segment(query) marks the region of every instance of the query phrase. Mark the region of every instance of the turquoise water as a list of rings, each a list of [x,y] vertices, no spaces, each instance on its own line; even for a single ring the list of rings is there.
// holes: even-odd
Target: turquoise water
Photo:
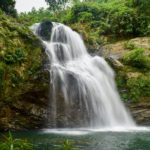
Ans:
[[[100,131],[80,130],[45,130],[41,131],[34,131],[16,132],[12,134],[17,138],[23,138],[27,139],[32,142],[35,146],[35,150],[53,150],[60,147],[66,139],[68,139],[72,146],[78,150],[150,150],[150,131],[139,131],[141,130],[135,131]]]

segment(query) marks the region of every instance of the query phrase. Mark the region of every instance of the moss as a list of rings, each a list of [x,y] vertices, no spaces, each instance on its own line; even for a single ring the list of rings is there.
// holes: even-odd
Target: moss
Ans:
[[[132,50],[136,48],[135,44],[131,41],[128,41],[124,43],[124,47],[125,49]]]
[[[0,92],[3,88],[3,83],[5,71],[4,63],[0,62]],[[1,96],[1,92],[0,94]]]
[[[1,14],[0,17],[0,26],[1,24],[0,37],[0,57],[1,61],[0,68],[1,91],[1,93],[0,100],[6,100],[13,101],[12,95],[16,95],[16,100],[19,95],[20,95],[26,91],[26,87],[30,83],[30,79],[34,77],[37,73],[39,68],[41,68],[42,64],[42,50],[41,46],[36,43],[39,43],[38,39],[34,36],[28,27],[21,24],[15,19],[10,17],[3,14]],[[28,71],[32,68],[33,71],[28,74]]]
[[[128,66],[123,66],[125,67],[117,71],[116,80],[119,91],[121,96],[124,101],[137,102],[138,102],[146,98],[149,99],[150,99],[150,73],[148,72],[144,73],[137,70],[133,68]]]
[[[141,75],[141,76],[135,78],[131,78],[127,80],[127,88],[128,88],[130,93],[129,96],[130,98],[134,100],[134,101],[139,100],[140,97],[150,97],[150,89],[149,91],[150,87],[150,77],[148,76]]]
[[[42,125],[44,116],[42,116],[46,106],[48,97],[48,75],[44,73],[43,68],[42,70],[43,64],[43,58],[46,57],[41,44],[39,40],[34,35],[30,30],[29,27],[19,22],[18,19],[12,18],[4,14],[0,14],[0,104],[1,108],[6,108],[8,107],[11,112],[9,117],[7,113],[3,113],[3,109],[0,110],[0,129],[10,129],[37,128]],[[32,114],[32,110],[29,110],[29,106],[34,106],[34,110],[39,110],[39,107],[42,111]]]
[[[132,66],[144,71],[149,71],[150,69],[150,56],[146,53],[146,49],[142,48],[135,48],[137,49],[133,49],[132,51],[126,53],[123,58],[123,62],[128,65]]]

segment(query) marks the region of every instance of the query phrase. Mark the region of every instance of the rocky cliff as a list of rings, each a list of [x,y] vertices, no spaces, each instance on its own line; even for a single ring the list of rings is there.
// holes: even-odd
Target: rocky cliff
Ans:
[[[102,46],[103,51],[103,55],[114,69],[116,72],[116,80],[118,87],[118,89],[122,98],[122,99],[126,104],[137,123],[137,124],[144,125],[150,125],[150,68],[150,37],[137,37],[139,38],[134,38],[129,40],[125,40],[119,41],[109,44],[106,44],[103,48]]]
[[[46,110],[47,110],[49,83],[49,75],[44,66],[44,62],[46,58],[44,51],[40,42],[33,34],[28,27],[26,27],[19,23],[17,20],[3,14],[0,14],[0,109],[0,130],[7,129],[21,129],[34,128],[38,128],[44,125],[44,122],[47,114]]]

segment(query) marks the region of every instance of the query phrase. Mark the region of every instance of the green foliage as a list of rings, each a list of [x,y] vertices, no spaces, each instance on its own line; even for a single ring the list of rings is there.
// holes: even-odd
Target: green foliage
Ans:
[[[65,140],[62,146],[56,150],[75,150],[75,148],[72,148],[72,147],[71,143],[67,140]]]
[[[7,136],[3,135],[3,137],[1,141],[0,142],[0,150],[34,150],[34,148],[35,148],[33,144],[32,144],[26,140],[22,139],[17,139],[12,136],[11,132],[9,132]],[[67,140],[63,141],[65,142],[58,148],[54,150],[74,150],[76,149],[71,147],[73,147],[71,143]],[[46,150],[48,148],[47,146]]]
[[[41,9],[37,11],[33,9],[32,12],[27,13],[23,13],[19,16],[18,20],[22,23],[26,25],[31,25],[37,22],[40,22],[44,20],[51,20],[56,22],[60,22],[68,25],[78,32],[82,35],[85,41],[88,46],[90,45],[96,49],[100,46],[97,45],[99,45],[106,42],[110,39],[111,40],[117,38],[135,37],[140,36],[148,35],[150,32],[150,18],[144,13],[138,11],[138,7],[134,6],[133,5],[133,1],[129,0],[128,1],[124,0],[112,0],[104,1],[99,0],[88,2],[79,2],[74,0],[74,5],[71,6],[73,7],[68,7],[62,10],[63,9],[56,9],[59,11],[55,13],[53,12],[54,11]],[[63,3],[59,1],[58,1],[56,2]],[[56,1],[52,1],[50,2],[54,2]],[[107,39],[104,37],[108,37]]]
[[[146,70],[149,70],[150,68],[150,57],[145,54],[146,53],[145,49],[139,48],[133,50],[129,52],[126,52],[128,53],[124,56],[123,60],[125,64],[138,68],[144,70],[142,69]]]
[[[28,13],[21,13],[19,17],[18,16],[18,21],[21,23],[27,25],[25,26],[30,26],[34,24],[35,23],[40,22],[44,20],[51,20],[51,19],[54,14],[51,14],[53,13],[49,10],[46,10],[42,8],[38,10],[32,9],[32,11]]]
[[[149,76],[147,77],[142,75],[136,78],[131,78],[128,80],[127,81],[127,87],[129,91],[129,98],[133,100],[131,101],[138,101],[140,97],[150,97],[150,78]]]
[[[125,77],[123,78],[125,82],[121,85],[124,87],[127,89],[128,89],[127,95],[126,95],[125,99],[129,100],[129,99],[136,102],[137,100],[138,102],[141,97],[150,97],[150,79],[149,75],[150,65],[150,58],[148,55],[148,50],[147,50],[140,48],[136,48],[132,50],[128,52],[127,52],[123,58],[123,63],[131,67],[135,67],[133,68],[131,68],[128,72],[127,69],[124,73],[125,75],[126,73],[128,77]],[[135,70],[136,72],[133,71]],[[132,49],[132,46],[131,47]]]
[[[48,4],[49,5],[49,9],[55,12],[56,11],[60,10],[61,9],[65,9],[65,5],[68,1],[69,3],[69,0],[45,0]]]
[[[93,16],[94,17],[93,20],[97,18],[98,20],[99,18],[99,14],[100,16],[99,11],[99,6],[94,3],[78,3],[72,7],[71,11],[71,15],[68,21],[69,22],[74,23],[80,20],[80,16],[85,13],[87,13]]]
[[[19,83],[23,82],[23,80],[21,76],[20,76],[18,72],[14,71],[11,71],[10,76],[11,82],[11,84],[12,82],[11,87],[17,87],[15,86],[19,85]]]
[[[149,33],[150,31],[149,24],[149,20],[146,16],[141,13],[137,13],[137,9],[132,7],[128,6],[126,1],[122,0],[112,0],[114,1],[109,1],[105,3],[95,2],[87,3],[89,2],[82,3],[78,3],[71,8],[71,14],[67,21],[69,23],[83,22],[83,20],[88,22],[91,26],[91,29],[96,22],[98,28],[96,29],[99,30],[100,28],[100,33],[103,34],[107,35],[126,36],[134,36],[145,35]]]
[[[92,20],[93,16],[91,13],[85,12],[81,12],[79,18],[80,18],[79,21],[83,22],[87,22]]]
[[[143,13],[147,15],[150,15],[150,8],[149,10],[150,6],[150,0],[133,0],[133,6],[138,8],[138,11],[141,13]]]
[[[65,150],[76,150],[74,148],[70,148],[72,147],[68,140],[66,140],[63,145],[64,149]]]
[[[1,61],[0,66],[0,91],[2,89],[3,85],[4,76],[5,70],[4,65]]]
[[[127,67],[123,68],[124,69],[117,72],[116,80],[117,84],[121,97],[123,101],[137,102],[141,100],[142,98],[146,98],[150,97],[150,78],[149,73],[143,73],[135,72],[134,73],[133,68],[128,69],[130,68]]]
[[[17,139],[13,138],[12,134],[11,133],[10,131],[8,136],[4,136],[4,141],[0,141],[0,149],[3,150],[33,150],[33,145],[26,140]]]
[[[4,56],[4,62],[7,64],[12,64],[19,63],[20,64],[24,62],[26,58],[26,54],[25,54],[24,50],[20,49],[16,49],[15,52],[7,52]]]
[[[135,44],[131,41],[128,41],[124,43],[124,47],[125,49],[132,50],[136,48]]]
[[[39,41],[32,33],[27,25],[26,26],[18,21],[18,18],[13,18],[10,16],[6,15],[4,13],[0,14],[0,67],[0,100],[5,103],[8,99],[10,103],[13,103],[16,99],[18,100],[20,96],[21,95],[29,90],[33,86],[35,87],[36,82],[33,82],[37,76],[40,68],[41,70],[42,60],[42,46],[41,46]],[[30,74],[28,73],[31,68],[33,70]]]
[[[12,15],[10,16],[16,17],[17,13],[15,7],[15,0],[0,0],[0,9],[6,13],[8,15]]]

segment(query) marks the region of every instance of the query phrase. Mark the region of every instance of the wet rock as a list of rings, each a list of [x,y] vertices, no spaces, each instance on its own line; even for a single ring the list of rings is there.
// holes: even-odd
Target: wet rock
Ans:
[[[22,94],[20,98],[19,98],[13,102],[8,102],[3,104],[2,108],[0,111],[0,130],[7,130],[11,129],[15,130],[32,129],[41,128],[46,126],[47,114],[48,95],[47,89],[49,88],[46,89],[35,91],[34,90],[26,93]]]
[[[51,21],[47,20],[48,21],[43,21],[40,25],[40,26],[37,31],[37,33],[43,40],[48,41],[50,40],[51,34],[52,29],[53,25]]]
[[[113,57],[109,57],[108,59],[107,57],[107,60],[113,68],[118,69],[125,67],[124,66],[121,62]]]
[[[141,103],[136,103],[128,104],[128,108],[129,108],[133,117],[139,126],[140,125],[150,125],[150,102],[139,102]]]

